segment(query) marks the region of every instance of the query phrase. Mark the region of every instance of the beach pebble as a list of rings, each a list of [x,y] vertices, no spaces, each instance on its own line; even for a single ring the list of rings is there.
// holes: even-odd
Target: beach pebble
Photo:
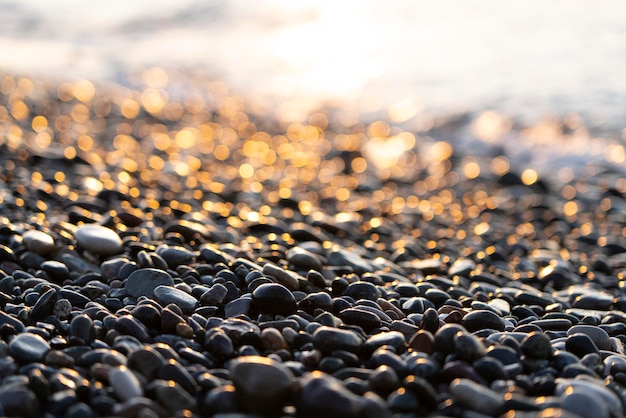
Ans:
[[[244,407],[248,412],[261,415],[273,415],[279,413],[290,396],[294,377],[291,371],[283,365],[269,358],[257,356],[242,356],[231,362],[228,368],[238,396],[241,400]]]
[[[137,377],[125,366],[120,366],[111,369],[108,375],[108,379],[115,394],[120,400],[127,401],[133,398],[143,396],[144,391]]]
[[[326,353],[330,353],[336,350],[344,350],[355,353],[358,353],[361,347],[363,340],[354,333],[348,330],[337,329],[332,327],[322,326],[313,332],[313,343],[316,348]]]
[[[162,285],[167,286],[174,286],[174,279],[166,272],[162,270],[151,268],[144,268],[133,271],[126,280],[124,287],[130,296],[137,298],[141,296],[152,297],[154,291],[157,287]]]
[[[51,348],[49,343],[39,335],[27,332],[17,335],[9,344],[9,352],[18,362],[27,363],[42,361],[46,354]]]
[[[155,300],[164,307],[172,303],[177,306],[186,314],[191,314],[198,305],[198,300],[191,295],[181,290],[171,286],[164,285],[160,285],[155,288],[153,292]]]
[[[461,404],[474,411],[485,414],[491,415],[500,410],[505,403],[503,396],[493,391],[488,388],[468,379],[455,379],[450,385],[450,390],[455,399]]]
[[[257,307],[263,312],[274,314],[282,315],[286,316],[296,312],[297,308],[295,299],[291,291],[286,287],[280,284],[274,283],[267,283],[261,285],[254,290],[252,294],[252,300]]]
[[[596,326],[586,325],[576,325],[567,330],[567,336],[579,333],[587,335],[592,340],[596,347],[600,350],[610,350],[610,338],[607,332],[601,328]]]
[[[297,416],[303,418],[316,418],[320,417],[335,418],[359,418],[362,408],[362,400],[347,389],[344,386],[340,381],[319,371],[314,371],[301,378],[299,382],[300,387],[295,400],[295,404]]]
[[[88,251],[105,256],[121,253],[122,247],[122,240],[116,232],[108,228],[93,224],[87,224],[81,226],[76,229],[75,237],[77,242],[80,247]]]
[[[45,256],[51,253],[55,248],[55,243],[53,237],[47,233],[37,230],[28,230],[22,234],[23,245],[26,249],[42,256]]]

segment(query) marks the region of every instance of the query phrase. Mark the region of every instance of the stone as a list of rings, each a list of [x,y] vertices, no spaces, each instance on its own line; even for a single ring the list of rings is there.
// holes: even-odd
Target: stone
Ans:
[[[110,384],[116,396],[124,402],[136,397],[140,397],[143,396],[144,391],[139,381],[132,371],[125,366],[113,367],[109,372],[108,379]]]
[[[295,398],[296,415],[300,418],[316,418],[320,417],[331,418],[360,418],[363,407],[363,401],[358,397],[347,389],[344,386],[340,381],[319,371],[314,371],[302,377],[299,383],[300,388]]]
[[[179,307],[183,313],[190,315],[198,305],[198,300],[193,296],[175,287],[163,285],[159,285],[153,290],[154,297],[157,302],[163,306],[173,304]]]
[[[75,234],[75,238],[79,247],[90,252],[104,256],[112,255],[120,253],[122,250],[122,241],[118,234],[111,229],[95,224],[86,224],[77,228]]]
[[[289,289],[281,284],[273,283],[265,283],[256,288],[252,294],[252,300],[261,312],[286,316],[295,313],[297,308],[296,301],[293,295]]]
[[[174,286],[174,280],[168,273],[162,270],[151,268],[142,268],[132,272],[126,280],[124,286],[129,295],[136,298],[143,296],[151,298],[153,295],[155,289],[159,286]]]
[[[313,332],[313,344],[316,348],[325,353],[330,353],[336,350],[345,350],[354,353],[359,353],[363,340],[358,335],[351,331],[323,326],[321,326]]]
[[[470,332],[475,332],[484,329],[493,329],[497,331],[504,331],[505,329],[504,323],[498,315],[488,310],[476,310],[469,313],[463,317],[462,325]]]
[[[42,256],[45,256],[51,253],[55,248],[55,243],[53,237],[47,233],[37,230],[28,230],[22,234],[23,245],[26,249]]]
[[[36,334],[26,332],[20,334],[13,338],[9,344],[9,352],[18,362],[25,363],[37,362],[42,361],[47,353],[51,348],[49,343],[42,337]]]
[[[237,396],[246,410],[251,413],[261,415],[278,415],[289,398],[292,388],[294,377],[292,372],[282,364],[266,357],[256,356],[244,356],[238,358],[230,363],[228,368],[230,372],[231,379],[236,389]]]
[[[491,416],[492,415],[498,415],[496,411],[500,411],[505,402],[504,397],[496,392],[469,379],[456,379],[450,383],[450,391],[457,401],[464,406],[474,411]]]
[[[588,336],[594,343],[599,350],[610,350],[611,347],[609,334],[606,331],[599,327],[590,325],[576,325],[567,330],[567,336],[572,335],[578,333],[584,334]]]

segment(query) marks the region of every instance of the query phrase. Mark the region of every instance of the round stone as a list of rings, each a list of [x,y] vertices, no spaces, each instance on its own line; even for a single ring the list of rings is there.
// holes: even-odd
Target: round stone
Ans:
[[[174,279],[165,271],[152,268],[136,269],[126,280],[124,286],[128,294],[136,298],[141,296],[152,297],[154,291],[157,287],[162,285],[167,286],[174,286]]]
[[[256,288],[252,294],[252,299],[256,306],[263,312],[271,314],[276,314],[286,316],[295,313],[297,309],[296,301],[291,291],[281,284],[273,283],[265,283]]]
[[[87,224],[77,228],[75,235],[76,240],[78,244],[82,249],[98,254],[106,256],[116,254],[122,252],[122,240],[116,232],[108,228],[99,225],[91,224]]]
[[[42,231],[36,230],[30,230],[23,233],[22,238],[24,247],[28,250],[36,253],[42,256],[44,256],[50,253],[55,249],[55,245],[54,240],[52,236]]]
[[[504,397],[496,392],[469,379],[455,379],[450,385],[450,391],[459,403],[474,411],[484,414],[490,415],[499,410],[504,404]]]
[[[380,292],[374,284],[367,282],[363,281],[359,281],[349,285],[343,293],[345,296],[349,296],[356,300],[365,299],[375,301],[380,297]]]
[[[36,334],[26,332],[18,335],[9,343],[9,352],[17,361],[25,363],[42,361],[46,354],[51,348],[48,342],[40,336]]]
[[[248,412],[261,415],[278,415],[287,401],[291,392],[292,382],[294,378],[293,373],[284,365],[269,358],[258,356],[242,356],[230,363],[229,368],[231,379],[236,389],[237,395]]]

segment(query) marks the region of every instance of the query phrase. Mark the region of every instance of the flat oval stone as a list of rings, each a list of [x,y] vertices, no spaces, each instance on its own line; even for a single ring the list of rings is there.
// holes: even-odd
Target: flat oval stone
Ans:
[[[198,303],[197,299],[184,291],[171,286],[159,285],[153,290],[154,297],[157,302],[163,306],[166,306],[172,303],[178,306],[186,314],[192,314]]]
[[[55,249],[55,245],[54,240],[52,236],[42,231],[36,230],[30,230],[23,233],[22,236],[23,244],[26,249],[42,256],[44,256],[50,253]]]
[[[601,328],[596,326],[588,325],[575,325],[568,330],[567,333],[568,336],[578,333],[584,334],[591,338],[591,339],[599,350],[610,350],[610,338],[607,332]]]
[[[122,401],[127,401],[133,398],[143,396],[143,389],[137,377],[125,366],[120,366],[111,369],[108,375],[109,382],[115,393]]]
[[[230,363],[229,368],[231,379],[242,402],[243,407],[250,413],[262,415],[278,415],[289,398],[294,377],[293,373],[284,365],[267,357],[255,356],[242,356]]]
[[[498,315],[488,310],[477,310],[471,312],[463,317],[462,325],[470,332],[474,332],[483,329],[493,329],[497,331],[504,331],[505,327],[504,323]]]
[[[543,332],[539,332],[533,331],[522,341],[521,346],[522,352],[528,356],[535,358],[542,359],[549,359],[552,353],[552,348],[550,339]]]
[[[122,240],[116,232],[108,228],[99,225],[91,224],[87,224],[77,228],[75,235],[78,245],[82,248],[96,254],[105,255],[111,255],[120,253],[122,250]]]
[[[450,391],[458,402],[470,409],[491,416],[496,411],[500,410],[504,404],[504,399],[502,395],[469,379],[455,379],[450,385]]]
[[[356,300],[365,299],[375,301],[381,296],[379,291],[373,283],[362,281],[358,281],[351,284],[347,287],[343,293],[343,295],[351,297]]]
[[[166,272],[162,270],[151,268],[149,268],[134,270],[126,280],[124,286],[128,294],[136,298],[141,296],[152,297],[154,291],[157,287],[162,285],[167,286],[174,286],[174,279]]]
[[[323,352],[330,353],[336,350],[345,350],[354,353],[358,353],[363,342],[361,338],[352,331],[322,326],[315,330],[313,334],[313,343],[315,347]]]
[[[298,417],[305,418],[316,418],[320,417],[337,418],[357,418],[361,417],[362,402],[356,395],[351,392],[338,380],[319,371],[314,371],[300,379],[300,390],[295,400],[295,404]]]
[[[613,416],[623,416],[624,414],[622,403],[617,395],[603,384],[602,381],[593,381],[581,379],[573,379],[557,378],[555,380],[556,386],[555,391],[555,395],[563,395],[567,393],[580,392],[589,394],[594,397],[601,399],[608,408]]]
[[[273,283],[265,283],[256,288],[252,294],[252,299],[257,307],[263,312],[286,316],[295,313],[297,309],[296,301],[290,290],[281,284]]]
[[[18,335],[14,338],[13,338],[9,344],[9,353],[17,360],[24,363],[37,362],[42,361],[47,353],[51,348],[48,342],[40,336],[36,334],[26,332]]]

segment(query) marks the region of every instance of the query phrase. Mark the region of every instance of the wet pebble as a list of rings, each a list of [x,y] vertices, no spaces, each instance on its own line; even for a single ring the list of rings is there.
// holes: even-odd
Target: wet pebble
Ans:
[[[136,298],[141,296],[152,297],[155,289],[159,286],[173,286],[174,282],[173,278],[167,272],[152,268],[144,268],[133,271],[126,280],[124,286],[128,294]]]
[[[122,240],[116,232],[108,228],[93,224],[87,224],[76,228],[75,238],[80,247],[88,251],[105,256],[121,253],[122,247]]]
[[[38,362],[42,360],[51,348],[49,343],[45,339],[38,335],[29,332],[25,332],[18,335],[10,341],[8,348],[9,348],[9,353],[18,361],[24,363]]]

